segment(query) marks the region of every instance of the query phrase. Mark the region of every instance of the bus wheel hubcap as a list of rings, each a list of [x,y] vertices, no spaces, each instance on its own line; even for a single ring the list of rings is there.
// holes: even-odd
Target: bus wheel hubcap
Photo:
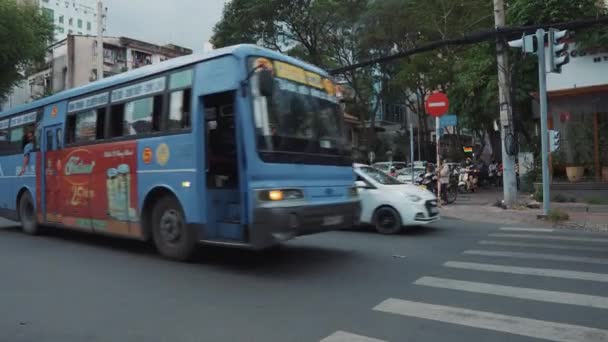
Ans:
[[[173,210],[167,210],[162,216],[160,222],[160,232],[163,239],[164,240],[172,243],[178,241],[181,235],[182,223],[181,217],[177,211]]]

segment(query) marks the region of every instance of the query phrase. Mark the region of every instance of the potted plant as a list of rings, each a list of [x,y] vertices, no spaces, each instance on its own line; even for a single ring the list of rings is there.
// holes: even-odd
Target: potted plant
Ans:
[[[568,127],[568,144],[570,148],[570,153],[567,153],[566,164],[566,173],[570,182],[579,182],[583,179],[586,166],[592,163],[592,156],[593,144],[592,133],[589,127],[583,124],[573,125]]]

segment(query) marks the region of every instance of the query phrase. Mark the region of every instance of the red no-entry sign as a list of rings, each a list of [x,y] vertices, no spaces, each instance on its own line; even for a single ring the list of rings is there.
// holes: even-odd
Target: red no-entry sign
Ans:
[[[428,114],[434,117],[439,117],[447,113],[449,109],[449,100],[447,96],[443,93],[438,92],[433,94],[428,97],[425,103],[425,107],[427,114]]]

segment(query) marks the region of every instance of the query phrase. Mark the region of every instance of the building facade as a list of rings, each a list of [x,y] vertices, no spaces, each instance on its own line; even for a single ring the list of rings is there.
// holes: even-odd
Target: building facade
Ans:
[[[14,88],[8,99],[1,107],[5,110],[64,90],[83,85],[97,80],[97,68],[96,64],[97,48],[96,38],[92,36],[80,35],[68,35],[67,38],[53,44],[49,49],[45,64],[36,73],[32,74],[18,86]],[[125,37],[104,37],[103,42],[104,77],[108,77],[147,65],[154,64],[176,57],[192,54],[192,50],[187,48],[174,45],[161,46]]]
[[[558,130],[561,140],[559,152],[553,154],[553,163],[560,176],[560,171],[565,167],[580,166],[585,168],[584,180],[608,182],[608,49],[580,50],[575,44],[571,44],[569,49],[570,63],[563,66],[561,74],[549,74],[547,78],[547,85],[549,101],[548,116],[549,129]]]
[[[59,41],[66,39],[68,35],[97,35],[97,24],[98,20],[97,5],[97,0],[21,0],[19,1],[29,3],[39,7],[44,14],[51,18],[55,27],[55,32],[54,40]],[[105,24],[105,19],[101,21]]]

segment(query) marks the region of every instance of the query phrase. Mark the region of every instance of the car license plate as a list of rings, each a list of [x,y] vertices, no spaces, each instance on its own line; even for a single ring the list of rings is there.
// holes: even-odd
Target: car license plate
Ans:
[[[423,185],[420,185],[419,188],[423,190],[427,190],[427,186]]]
[[[339,224],[343,223],[344,219],[343,216],[327,216],[323,218],[323,226],[339,225]]]

